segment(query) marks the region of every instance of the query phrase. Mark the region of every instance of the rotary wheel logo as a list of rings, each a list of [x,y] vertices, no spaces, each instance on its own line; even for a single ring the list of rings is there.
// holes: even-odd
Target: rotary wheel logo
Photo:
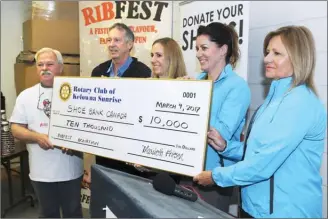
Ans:
[[[69,83],[65,83],[61,85],[59,93],[60,98],[64,101],[68,100],[70,97],[72,92],[71,91],[71,87]]]

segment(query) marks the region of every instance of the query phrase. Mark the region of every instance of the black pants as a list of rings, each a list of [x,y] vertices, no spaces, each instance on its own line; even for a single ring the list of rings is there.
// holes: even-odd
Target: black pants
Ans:
[[[255,218],[253,217],[246,212],[241,208],[240,209],[240,218]]]
[[[131,165],[127,165],[126,162],[115,160],[113,159],[96,156],[96,164],[109,168],[117,170],[128,173],[133,175],[140,176],[140,174],[141,172],[136,169],[132,166]]]
[[[61,209],[63,218],[82,218],[81,195],[81,184],[82,176],[74,180],[59,182],[44,182],[32,181],[32,184],[36,193],[36,195],[39,201],[39,218],[60,218],[60,207]]]

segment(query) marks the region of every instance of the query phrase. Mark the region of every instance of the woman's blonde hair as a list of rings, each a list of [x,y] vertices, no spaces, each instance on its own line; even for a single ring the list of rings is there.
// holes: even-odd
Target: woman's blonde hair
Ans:
[[[280,36],[289,56],[292,65],[294,70],[292,77],[293,77],[293,87],[295,87],[304,84],[310,89],[317,95],[316,89],[314,83],[314,74],[316,59],[316,52],[314,40],[311,31],[307,28],[303,26],[286,26],[278,29],[267,34],[266,38],[265,36],[263,51],[266,55],[266,50],[269,43],[272,38],[276,36]]]
[[[163,46],[164,50],[164,58],[167,63],[168,61],[168,72],[164,72],[168,78],[176,79],[174,78],[182,77],[187,75],[185,63],[184,61],[182,52],[179,45],[174,39],[167,37],[163,38],[161,38],[156,40],[152,45],[153,46],[158,43]],[[157,75],[153,75],[153,77],[158,77]]]

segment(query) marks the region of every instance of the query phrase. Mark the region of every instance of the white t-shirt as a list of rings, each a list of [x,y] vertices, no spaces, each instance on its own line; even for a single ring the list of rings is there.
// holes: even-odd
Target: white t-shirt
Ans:
[[[45,150],[35,143],[28,143],[27,148],[29,155],[30,177],[32,181],[49,182],[56,182],[72,180],[80,177],[83,173],[83,156],[73,156],[62,153],[61,149],[57,148]],[[28,129],[39,133],[48,134],[49,129],[50,119],[52,92],[53,88],[44,88],[39,84],[25,90],[17,97],[16,102],[10,121],[12,123],[27,124]]]

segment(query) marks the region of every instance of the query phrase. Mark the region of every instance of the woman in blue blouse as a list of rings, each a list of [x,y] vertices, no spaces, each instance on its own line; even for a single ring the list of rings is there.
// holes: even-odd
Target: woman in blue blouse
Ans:
[[[211,135],[214,150],[221,155],[242,161],[227,167],[217,167],[210,171],[205,171],[194,177],[194,181],[205,186],[215,184],[222,187],[239,185],[243,187],[241,193],[242,203],[242,217],[271,218],[289,218],[293,217],[300,218],[322,218],[322,182],[320,171],[326,131],[327,115],[324,107],[317,96],[313,80],[315,64],[315,46],[312,34],[305,26],[288,26],[269,33],[264,40],[265,68],[266,77],[273,79],[268,95],[264,102],[255,115],[252,127],[247,142],[247,147],[243,158],[242,142],[224,139],[224,133],[213,131]]]
[[[197,31],[196,46],[197,51],[196,55],[199,61],[202,72],[197,79],[209,79],[213,81],[213,88],[210,121],[210,130],[216,130],[221,133],[223,138],[227,141],[240,141],[242,131],[245,124],[247,110],[250,104],[250,90],[245,80],[232,70],[236,67],[239,57],[238,36],[233,27],[218,22],[214,22],[204,26],[200,26]],[[214,188],[199,189],[205,201],[228,213],[230,203],[231,205],[236,196],[232,188],[224,188],[212,187]],[[229,166],[237,161],[228,157],[219,155],[217,151],[211,146],[213,140],[209,137],[205,165],[205,169],[211,171],[217,167]],[[181,182],[180,184],[188,183],[188,179],[187,182]]]

